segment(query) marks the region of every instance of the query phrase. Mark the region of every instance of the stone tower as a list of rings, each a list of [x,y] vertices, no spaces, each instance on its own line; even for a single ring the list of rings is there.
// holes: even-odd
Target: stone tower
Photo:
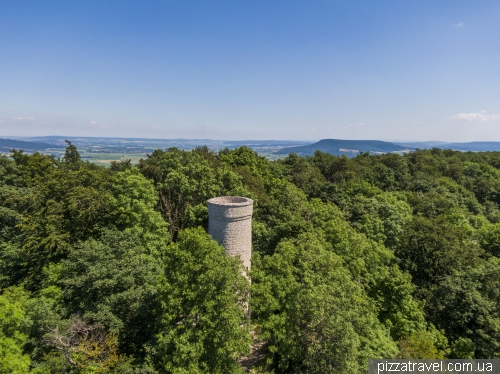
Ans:
[[[225,248],[227,253],[233,257],[240,256],[245,269],[245,276],[251,265],[252,227],[253,200],[245,197],[225,196],[208,199],[209,228],[208,231],[212,238]]]

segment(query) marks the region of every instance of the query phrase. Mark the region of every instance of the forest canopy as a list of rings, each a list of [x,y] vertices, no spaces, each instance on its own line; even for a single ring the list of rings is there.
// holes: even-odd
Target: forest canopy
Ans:
[[[0,373],[242,373],[365,373],[368,358],[500,358],[500,152],[476,153],[434,149],[398,154],[372,155],[365,153],[350,159],[319,152],[303,158],[293,154],[271,162],[246,147],[214,152],[203,146],[187,152],[176,148],[155,151],[133,167],[130,162],[113,162],[110,169],[82,161],[75,146],[69,143],[64,158],[14,151],[11,158],[0,157]],[[208,220],[207,199],[226,195],[245,196],[254,200],[251,284],[242,276],[240,259],[230,257],[207,233]]]

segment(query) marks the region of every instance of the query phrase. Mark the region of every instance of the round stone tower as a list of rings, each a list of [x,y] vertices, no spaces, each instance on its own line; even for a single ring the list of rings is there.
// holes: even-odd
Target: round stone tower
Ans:
[[[209,227],[208,231],[212,238],[225,248],[228,254],[234,257],[240,256],[245,269],[245,276],[251,265],[252,227],[253,200],[245,197],[227,196],[213,198],[208,201]]]

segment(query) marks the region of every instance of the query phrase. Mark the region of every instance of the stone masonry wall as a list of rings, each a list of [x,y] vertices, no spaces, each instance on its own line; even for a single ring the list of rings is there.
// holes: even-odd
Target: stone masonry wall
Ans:
[[[252,226],[253,200],[244,197],[225,196],[218,197],[208,200],[209,228],[208,232],[219,244],[224,246],[228,254],[234,257],[240,257],[246,270],[250,270],[251,262],[252,232]]]

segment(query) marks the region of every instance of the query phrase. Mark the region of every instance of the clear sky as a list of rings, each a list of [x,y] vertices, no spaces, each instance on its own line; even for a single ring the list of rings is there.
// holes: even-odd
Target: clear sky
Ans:
[[[298,139],[311,140],[325,138],[398,140],[500,141],[500,0],[462,0],[324,1],[316,0],[138,1],[118,0],[44,1],[0,0],[0,137],[51,135],[174,138],[246,139]]]

